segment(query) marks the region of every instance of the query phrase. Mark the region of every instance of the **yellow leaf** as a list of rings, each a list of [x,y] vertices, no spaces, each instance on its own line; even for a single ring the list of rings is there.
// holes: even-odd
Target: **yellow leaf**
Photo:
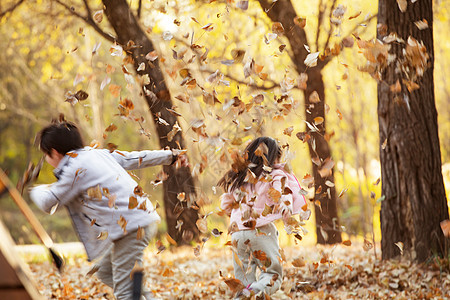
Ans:
[[[127,223],[126,219],[121,215],[118,221],[117,220],[117,224],[121,227],[125,234],[127,233],[126,229]]]
[[[312,103],[318,103],[320,102],[320,98],[317,92],[318,91],[314,91],[310,94],[309,98],[309,102]]]
[[[450,220],[445,220],[441,222],[440,221],[440,225],[445,237],[449,238],[450,236]]]
[[[279,22],[276,22],[272,24],[272,32],[278,35],[282,35],[284,33],[284,29],[283,25]]]
[[[292,261],[292,265],[295,267],[299,267],[297,268],[304,267],[306,265],[305,260],[304,262],[303,258],[299,257],[295,259]]]
[[[165,277],[170,277],[174,275],[174,273],[171,269],[167,268],[166,267],[162,273],[162,276]]]
[[[306,25],[306,18],[301,18],[303,17],[296,16],[294,19],[294,24],[297,24],[295,25],[302,27],[300,28],[304,28]]]
[[[111,84],[110,84],[108,88],[110,92],[113,97],[118,97],[120,93],[121,89],[121,87],[117,85]]]
[[[108,236],[108,232],[104,231],[100,233],[97,237],[98,240],[105,240]]]
[[[317,117],[313,119],[315,120],[314,121],[315,125],[319,125],[323,123],[324,122],[324,118],[322,117]]]
[[[138,206],[138,202],[136,197],[132,196],[129,197],[129,202],[128,207],[129,209],[133,209],[137,207]]]
[[[101,189],[99,185],[92,187],[87,189],[87,195],[94,200],[101,200],[102,198],[102,193]]]
[[[350,240],[346,240],[341,243],[344,244],[346,246],[351,246],[351,244],[352,244]]]
[[[177,242],[167,233],[166,234],[166,238],[169,243],[175,246],[177,246]]]
[[[208,232],[207,224],[207,221],[206,220],[202,218],[203,219],[198,219],[196,222],[197,228],[201,231],[199,232],[206,233]]]
[[[185,196],[185,192],[182,192],[177,194],[177,199],[180,201],[184,201],[186,200]]]
[[[268,192],[269,197],[274,201],[272,202],[278,203],[280,199],[281,195],[281,192],[273,188],[270,188]]]
[[[399,8],[402,13],[406,11],[407,7],[407,0],[397,0],[397,3]]]
[[[79,155],[77,153],[69,152],[68,152],[65,154],[73,158],[75,158]]]
[[[243,283],[238,279],[234,278],[227,278],[229,279],[225,279],[224,281],[231,290],[234,294],[235,293],[244,289],[245,287]]]
[[[137,232],[136,240],[137,239],[138,240],[142,240],[145,235],[145,230],[144,228],[139,226]]]
[[[273,209],[273,206],[269,206],[266,204],[265,203],[265,207],[262,213],[260,214],[265,217],[266,216],[272,213]]]

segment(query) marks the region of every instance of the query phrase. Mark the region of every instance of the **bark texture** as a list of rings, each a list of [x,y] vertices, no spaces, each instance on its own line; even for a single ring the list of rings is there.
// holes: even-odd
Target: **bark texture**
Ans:
[[[382,236],[381,246],[383,259],[393,258],[401,254],[400,248],[394,243],[403,242],[403,252],[412,259],[424,261],[435,253],[445,253],[445,239],[440,227],[440,222],[448,218],[448,207],[443,183],[440,148],[438,134],[437,112],[435,107],[433,69],[434,61],[432,0],[423,0],[413,3],[409,2],[405,12],[401,12],[396,0],[379,0],[379,24],[387,25],[387,34],[394,32],[406,42],[410,36],[424,43],[430,58],[428,67],[422,77],[417,82],[421,87],[417,90],[410,92],[404,87],[399,95],[391,92],[390,86],[399,79],[401,83],[405,75],[396,71],[396,64],[392,63],[382,72],[382,80],[378,85],[378,110],[382,180],[382,194],[386,197],[382,203],[380,216]],[[397,59],[403,57],[402,51],[404,44],[392,43],[391,53],[396,54]],[[429,25],[428,29],[420,30],[415,26],[414,21],[426,19]],[[378,38],[383,39],[383,33],[379,32]]]
[[[150,62],[144,56],[154,50],[154,46],[140,26],[136,18],[125,0],[103,0],[104,9],[109,22],[117,34],[117,43],[123,46],[133,60],[135,71],[143,62],[146,68],[136,72],[140,75],[148,74],[151,82],[143,87],[143,93],[148,104],[153,117],[161,148],[184,148],[184,142],[180,131],[170,142],[166,137],[178,119],[166,109],[172,109],[172,101],[161,69],[157,60]],[[191,208],[191,204],[195,204],[195,184],[188,167],[184,167],[177,169],[173,166],[164,166],[163,171],[168,174],[168,179],[163,182],[164,196],[164,205],[166,217],[167,228],[169,235],[179,243],[187,243],[200,234],[196,225],[198,217],[197,211]],[[186,192],[188,201],[181,202],[176,198],[179,192]],[[157,120],[163,118],[170,125],[165,125]],[[177,228],[177,221],[184,224]]]

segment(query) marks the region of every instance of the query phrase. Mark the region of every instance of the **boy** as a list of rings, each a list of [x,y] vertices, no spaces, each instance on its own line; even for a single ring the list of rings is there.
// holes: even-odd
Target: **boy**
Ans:
[[[133,285],[130,274],[136,262],[142,265],[143,251],[156,232],[160,217],[143,191],[126,171],[151,166],[173,164],[178,158],[182,167],[187,165],[186,157],[176,155],[175,150],[137,151],[130,152],[84,147],[81,135],[75,124],[66,121],[51,124],[40,131],[37,137],[40,149],[44,152],[46,161],[55,168],[54,173],[58,180],[53,184],[36,186],[30,190],[30,196],[39,208],[48,213],[53,213],[58,206],[64,206],[68,209],[74,228],[85,248],[89,261],[101,258],[97,275],[104,283],[113,288],[116,299],[131,299]]]

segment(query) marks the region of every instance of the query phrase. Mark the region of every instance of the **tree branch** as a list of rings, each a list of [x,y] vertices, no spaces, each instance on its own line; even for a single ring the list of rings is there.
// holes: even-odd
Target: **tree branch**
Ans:
[[[317,52],[319,48],[318,42],[319,44],[319,40],[321,29],[321,25],[323,18],[324,12],[322,0],[320,0],[320,1],[318,5],[318,17],[317,15],[318,20],[316,34],[315,45]]]
[[[0,12],[0,19],[8,13],[11,13],[19,6],[25,1],[23,0],[19,0],[19,1],[9,8],[2,12]]]
[[[334,9],[336,8],[337,0],[333,0],[333,1],[332,5],[330,9],[329,16],[330,23],[331,25],[331,20]],[[332,26],[330,26],[330,30],[329,30],[326,42],[324,48],[325,49],[327,48],[332,35]]]
[[[103,31],[92,18],[91,10],[88,4],[87,0],[83,0],[85,7],[87,11],[87,16],[82,16],[81,14],[77,13],[73,7],[70,7],[66,4],[59,0],[55,0],[57,3],[61,5],[73,15],[80,19],[82,19],[85,23],[89,25],[103,37],[106,39],[111,42],[115,42],[117,38]]]
[[[140,19],[141,19],[142,4],[142,0],[139,0],[138,5],[137,14],[137,18]]]

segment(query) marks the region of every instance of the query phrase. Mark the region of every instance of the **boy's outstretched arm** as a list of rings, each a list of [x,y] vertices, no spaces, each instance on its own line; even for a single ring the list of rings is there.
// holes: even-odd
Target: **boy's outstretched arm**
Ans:
[[[143,168],[151,166],[162,165],[169,165],[173,163],[175,158],[172,150],[154,150],[132,151],[133,152],[115,150],[111,154],[114,158],[123,168],[127,170],[131,170]]]

